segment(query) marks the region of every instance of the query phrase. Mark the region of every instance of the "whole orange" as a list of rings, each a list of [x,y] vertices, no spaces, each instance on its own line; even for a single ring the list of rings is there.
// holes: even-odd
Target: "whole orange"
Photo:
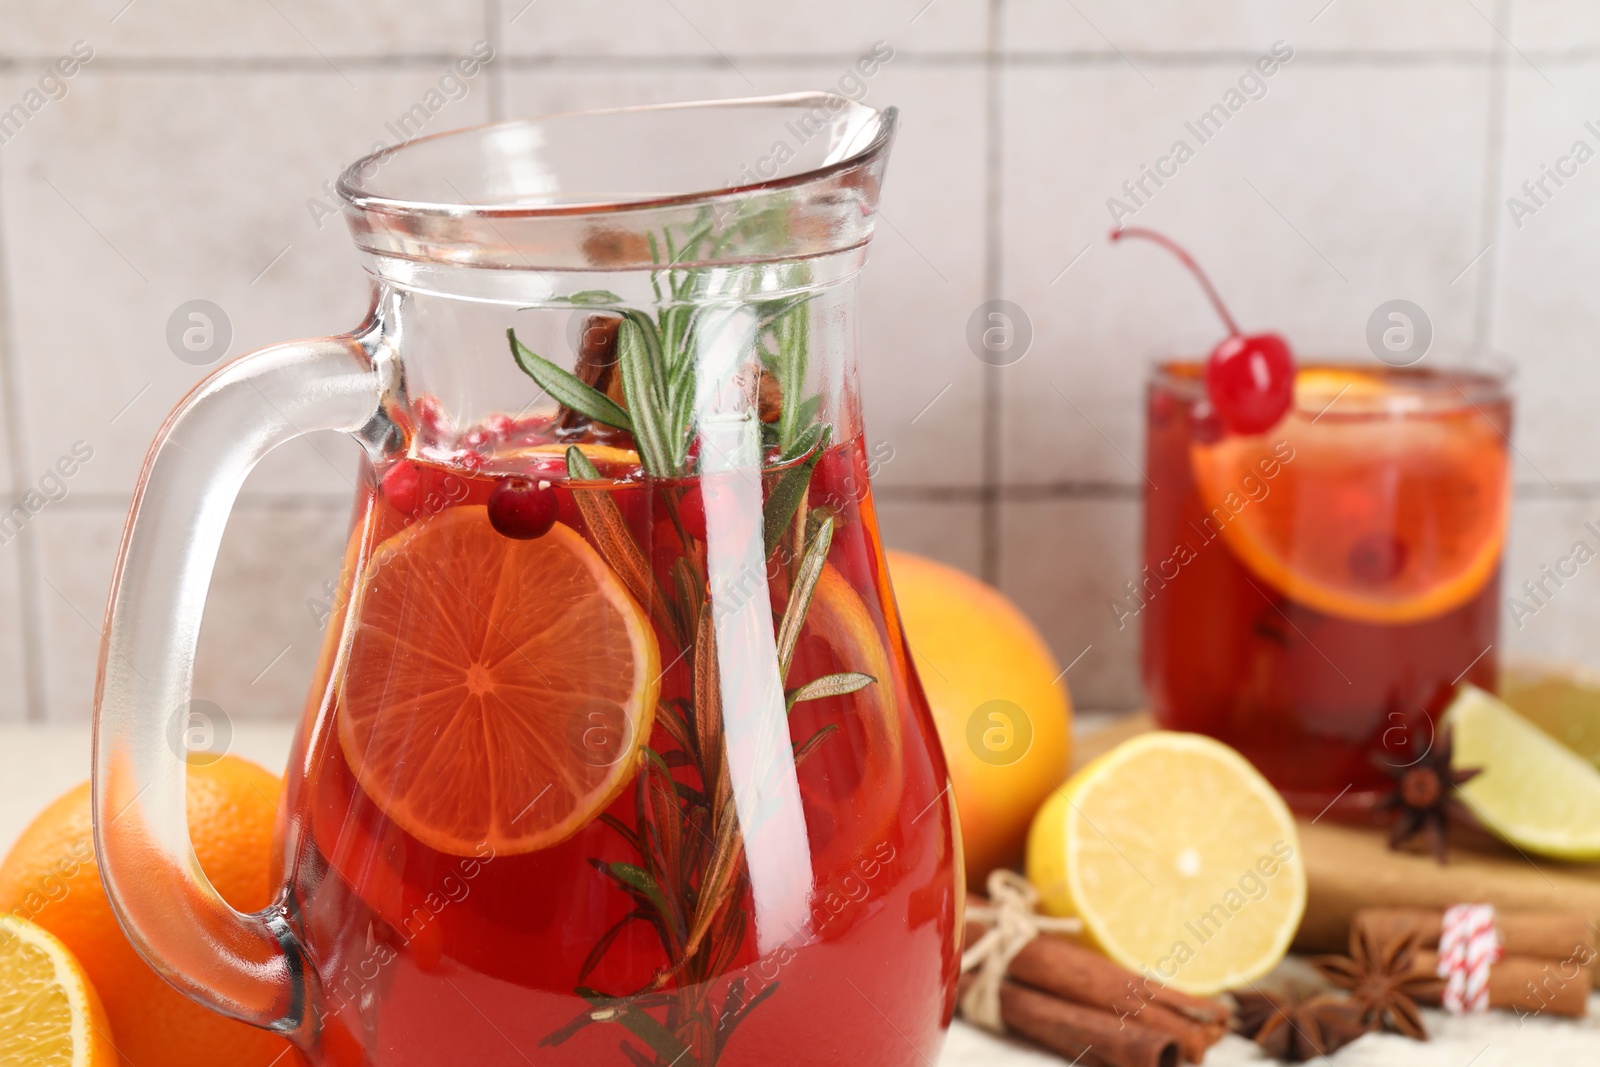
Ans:
[[[0,910],[19,914],[51,932],[69,947],[84,967],[105,1006],[117,1046],[127,1067],[264,1067],[275,1062],[281,1067],[297,1062],[284,1038],[210,1012],[171,987],[138,955],[119,927],[102,885],[92,846],[90,785],[86,782],[55,800],[29,825],[0,866]],[[271,902],[272,841],[281,784],[278,778],[253,763],[229,755],[208,766],[191,765],[188,774],[188,816],[193,844],[201,866],[221,895],[240,911],[257,911]]]
[[[1019,863],[1030,821],[1037,809],[1066,776],[1070,758],[1071,706],[1057,661],[1032,623],[998,590],[954,568],[920,556],[896,551],[887,553],[890,574],[906,637],[943,746],[961,826],[969,886],[980,891],[991,869]]]

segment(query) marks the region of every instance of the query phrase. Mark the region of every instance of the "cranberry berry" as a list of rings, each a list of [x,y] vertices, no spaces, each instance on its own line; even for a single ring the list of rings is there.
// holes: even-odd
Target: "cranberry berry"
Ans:
[[[1293,402],[1295,366],[1290,348],[1281,336],[1271,333],[1243,335],[1203,271],[1187,252],[1164,235],[1148,229],[1132,227],[1112,231],[1112,241],[1128,236],[1152,240],[1176,256],[1197,279],[1228,330],[1228,336],[1212,350],[1206,364],[1205,380],[1211,407],[1227,431],[1241,435],[1254,435],[1270,429],[1287,413]]]
[[[408,460],[402,458],[384,474],[381,483],[382,494],[389,504],[402,514],[408,516],[414,515],[420,494],[420,475],[416,466]]]
[[[499,481],[491,493],[487,503],[488,517],[495,530],[508,538],[526,540],[538,538],[549,532],[557,520],[559,507],[557,495],[548,481],[535,482],[523,477],[508,477]]]

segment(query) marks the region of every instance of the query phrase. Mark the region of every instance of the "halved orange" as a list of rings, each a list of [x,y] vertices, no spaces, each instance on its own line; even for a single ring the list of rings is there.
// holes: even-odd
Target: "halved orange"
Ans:
[[[538,540],[508,540],[493,529],[482,505],[448,509],[395,534],[375,550],[358,589],[357,623],[341,688],[337,731],[344,754],[362,788],[397,825],[427,846],[452,855],[477,855],[484,844],[501,854],[530,852],[562,842],[597,817],[635,775],[639,749],[649,736],[659,687],[659,651],[649,621],[614,573],[581,537],[560,522]]]
[[[44,1065],[51,1067],[112,1067],[118,1060],[102,1003],[79,961],[57,937],[31,922],[12,914],[0,916],[0,1063]]]
[[[1200,498],[1208,512],[1198,533],[1208,538],[1220,533],[1231,550],[1257,577],[1295,601],[1329,615],[1376,624],[1406,624],[1432,618],[1461,605],[1478,593],[1498,568],[1505,535],[1509,493],[1506,439],[1484,414],[1468,404],[1415,404],[1375,376],[1326,370],[1301,371],[1296,405],[1278,426],[1264,434],[1191,444],[1191,464]]]

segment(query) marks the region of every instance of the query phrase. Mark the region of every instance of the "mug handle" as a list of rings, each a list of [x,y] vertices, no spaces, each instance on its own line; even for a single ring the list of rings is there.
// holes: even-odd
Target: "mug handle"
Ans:
[[[197,642],[210,580],[229,513],[248,473],[269,450],[315,429],[343,430],[373,447],[384,428],[383,399],[393,395],[398,373],[371,317],[355,334],[267,347],[230,362],[198,385],[166,419],[148,453],[133,498],[112,582],[100,657],[95,704],[94,829],[99,868],[111,903],[130,941],[158,973],[190,998],[219,1012],[305,1043],[310,1041],[315,977],[279,903],[251,915],[238,912],[221,897],[201,869],[191,844],[186,809],[187,756],[183,744],[170,741],[187,723]]]

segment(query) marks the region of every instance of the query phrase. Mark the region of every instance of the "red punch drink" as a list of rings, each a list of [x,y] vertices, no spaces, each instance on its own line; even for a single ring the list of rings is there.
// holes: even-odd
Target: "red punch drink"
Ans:
[[[352,613],[344,647],[329,646],[296,763],[309,769],[292,791],[290,888],[327,1007],[321,1023],[326,1062],[350,1066],[514,1062],[520,1048],[541,1064],[769,1063],[772,1049],[805,1047],[807,1063],[915,1064],[920,1054],[899,1033],[937,1035],[959,938],[951,919],[960,875],[949,847],[943,764],[920,689],[913,683],[882,563],[859,438],[763,472],[768,496],[803,465],[811,474],[793,529],[775,537],[763,581],[717,585],[718,493],[710,478],[646,481],[629,449],[584,442],[587,477],[569,471],[571,453],[544,426],[515,426],[486,453],[448,464],[403,460],[374,473],[355,519],[339,609]],[[809,607],[791,641],[787,663],[789,779],[763,771],[764,805],[741,795],[738,715],[713,728],[695,716],[736,663],[715,657],[711,601],[761,595],[778,620],[798,585],[809,584]],[[549,505],[506,507],[495,495],[510,480]],[[804,530],[828,530],[820,557],[794,552]]]
[[[1374,367],[1304,366],[1296,374],[1293,405],[1275,426],[1256,435],[1223,432],[1210,408],[1199,363],[1174,363],[1157,368],[1149,387],[1143,572],[1116,612],[1143,627],[1143,680],[1161,726],[1210,734],[1241,750],[1297,807],[1315,813],[1341,796],[1343,805],[1367,799],[1390,782],[1379,765],[1404,766],[1422,755],[1432,738],[1432,722],[1461,681],[1492,689],[1496,678],[1500,563],[1507,516],[1510,403],[1502,381],[1493,375]]]

